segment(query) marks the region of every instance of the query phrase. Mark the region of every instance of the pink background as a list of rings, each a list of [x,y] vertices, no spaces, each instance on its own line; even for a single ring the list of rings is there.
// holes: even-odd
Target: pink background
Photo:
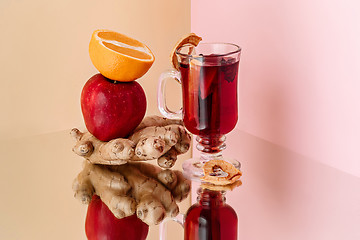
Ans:
[[[239,239],[360,239],[360,143],[360,29],[359,2],[354,0],[301,0],[286,1],[276,0],[271,1],[261,0],[245,1],[227,0],[217,1],[195,0],[191,2],[191,30],[201,36],[206,42],[219,41],[238,43],[243,49],[240,66],[239,85],[239,121],[235,130],[229,135],[227,154],[235,157],[242,162],[244,171],[243,186],[238,190],[229,194],[228,200],[238,213],[239,219]]]

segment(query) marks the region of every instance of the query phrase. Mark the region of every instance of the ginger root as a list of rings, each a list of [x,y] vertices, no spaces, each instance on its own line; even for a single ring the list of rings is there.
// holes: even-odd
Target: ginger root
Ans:
[[[181,120],[173,120],[155,116],[151,116],[145,118],[142,122],[127,139],[120,138],[114,139],[108,142],[102,142],[88,132],[83,133],[75,128],[71,130],[71,134],[76,141],[73,151],[80,156],[84,157],[92,163],[96,164],[113,165],[121,165],[133,161],[138,161],[157,160],[160,167],[167,168],[171,168],[175,163],[178,155],[186,152],[190,149],[191,137],[182,124]]]
[[[134,152],[135,144],[131,140],[122,138],[114,139],[108,142],[103,142],[98,139],[88,132],[84,133],[80,132],[77,128],[73,128],[70,133],[73,138],[77,141],[75,146],[73,147],[73,151],[80,156],[84,157],[92,163],[103,164],[116,165],[120,165],[125,163],[134,156]]]
[[[179,125],[183,125],[183,124],[182,120],[178,119],[170,119],[154,115],[153,116],[149,116],[144,118],[143,120],[136,128],[133,132],[136,132],[150,126],[165,126],[175,124]]]
[[[141,162],[133,162],[117,166],[93,164],[85,160],[83,169],[78,175],[73,184],[73,189],[75,193],[75,197],[87,205],[94,194],[98,195],[101,199],[109,208],[112,213],[119,219],[136,213],[140,219],[149,225],[158,224],[167,216],[172,217],[176,216],[180,212],[176,203],[187,197],[190,190],[190,181],[184,178],[180,171],[163,170],[153,165]]]
[[[115,217],[120,218],[134,214],[136,207],[136,200],[128,196],[127,196],[131,187],[125,179],[123,175],[109,170],[101,165],[94,165],[85,160],[83,169],[76,178],[73,183],[74,196],[85,204],[89,204],[94,194],[98,195],[102,200],[111,210]]]
[[[146,160],[150,158],[157,159],[163,155],[167,152],[173,147],[177,150],[178,153],[183,153],[187,152],[190,147],[190,143],[191,139],[189,134],[188,134],[183,126],[174,124],[161,127],[157,126],[153,126],[147,127],[134,133],[129,139],[137,143],[136,148],[135,154],[138,159]],[[149,145],[145,144],[149,138],[153,138],[165,143],[157,152],[152,148]]]

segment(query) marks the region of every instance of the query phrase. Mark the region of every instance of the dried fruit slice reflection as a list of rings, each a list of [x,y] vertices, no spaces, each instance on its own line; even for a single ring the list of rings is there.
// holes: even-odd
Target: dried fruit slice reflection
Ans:
[[[210,183],[201,183],[201,188],[210,190],[215,191],[231,191],[238,187],[240,187],[242,185],[242,181],[241,180],[237,180],[237,181],[231,184],[225,185],[217,185]]]
[[[204,175],[201,179],[201,180],[217,185],[226,185],[231,184],[239,180],[242,175],[241,171],[236,168],[230,163],[223,160],[210,160],[204,164],[203,169]]]

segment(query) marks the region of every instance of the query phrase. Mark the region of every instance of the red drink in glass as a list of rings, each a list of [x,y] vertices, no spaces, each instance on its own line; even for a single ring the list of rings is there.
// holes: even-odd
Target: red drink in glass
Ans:
[[[183,87],[183,120],[186,127],[191,133],[200,136],[219,136],[229,133],[236,125],[238,117],[237,94],[237,83],[239,62],[234,58],[220,58],[217,56],[208,56],[202,60],[193,59],[188,63],[180,63],[180,70]]]
[[[225,203],[224,197],[222,193],[217,191],[203,190],[199,197],[198,203],[190,207],[186,215],[184,227],[185,240],[237,240],[237,224],[238,222],[236,213],[232,207]]]
[[[236,160],[224,158],[221,151],[226,148],[225,135],[233,130],[237,122],[238,116],[238,105],[237,92],[238,72],[241,48],[235,44],[227,43],[200,43],[196,46],[187,43],[176,50],[176,55],[178,64],[174,65],[175,69],[168,70],[161,74],[159,81],[158,96],[158,104],[160,112],[167,118],[182,118],[185,126],[192,134],[197,135],[196,139],[198,143],[196,147],[201,153],[200,157],[196,157],[186,160],[183,164],[184,174],[189,179],[200,181],[204,175],[203,166],[207,161],[216,160],[223,160],[229,162],[239,169],[241,164]],[[219,191],[202,190],[199,195],[198,202],[189,209],[184,220],[176,218],[177,222],[184,223],[185,233],[185,240],[237,240],[237,215],[233,208],[225,203],[224,193]],[[182,85],[183,107],[181,111],[172,111],[167,107],[165,99],[165,87],[167,79],[174,79]],[[164,225],[161,225],[161,239],[164,239]]]
[[[182,118],[185,126],[192,134],[197,135],[196,140],[199,143],[195,146],[201,153],[199,158],[188,159],[183,165],[185,172],[189,173],[188,177],[196,179],[204,174],[201,167],[205,162],[215,159],[226,159],[222,155],[222,151],[226,146],[225,142],[226,138],[225,135],[234,129],[238,118],[238,105],[237,92],[238,72],[241,49],[239,46],[229,43],[200,43],[196,46],[190,44],[186,44],[178,48],[175,53],[179,64],[175,66],[176,69],[169,70],[162,73],[159,80],[158,99],[159,110],[166,118]],[[183,102],[183,107],[181,111],[171,111],[167,106],[165,100],[165,84],[167,80],[171,78],[182,84]],[[237,160],[227,159],[226,160],[239,169],[240,164]]]

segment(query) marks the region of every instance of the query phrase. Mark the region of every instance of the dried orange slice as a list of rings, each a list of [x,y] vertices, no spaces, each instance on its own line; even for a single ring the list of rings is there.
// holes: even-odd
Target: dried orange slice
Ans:
[[[148,47],[144,44],[134,39],[122,34],[108,30],[96,30],[92,35],[89,46],[89,54],[93,64],[101,74],[110,79],[123,82],[129,82],[141,77],[147,72],[154,62],[154,56]]]
[[[223,160],[210,160],[204,164],[203,169],[204,175],[201,179],[201,180],[217,185],[226,185],[231,184],[235,182],[240,179],[242,173],[230,163]]]
[[[186,44],[190,44],[194,46],[197,46],[202,39],[202,38],[198,36],[194,33],[190,33],[179,40],[176,44],[174,48],[171,53],[170,58],[172,64],[174,68],[178,70],[179,68],[179,64],[175,53],[177,49]]]

